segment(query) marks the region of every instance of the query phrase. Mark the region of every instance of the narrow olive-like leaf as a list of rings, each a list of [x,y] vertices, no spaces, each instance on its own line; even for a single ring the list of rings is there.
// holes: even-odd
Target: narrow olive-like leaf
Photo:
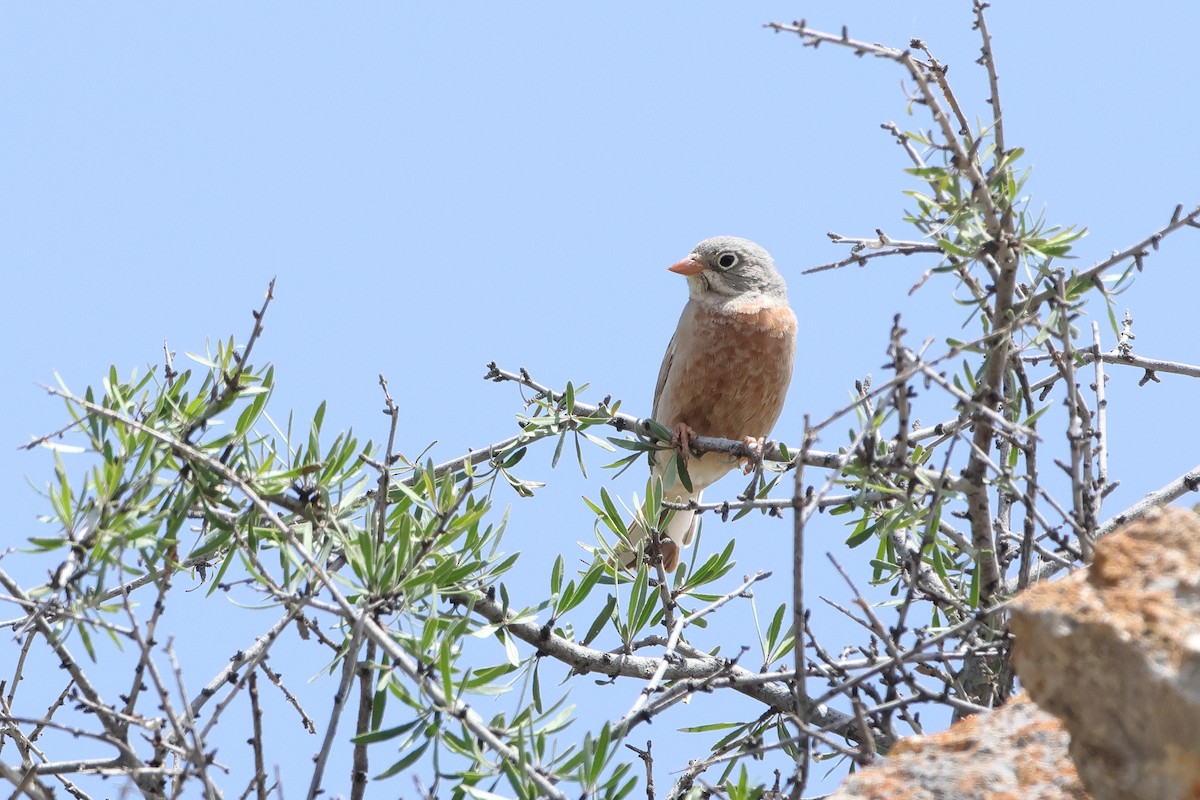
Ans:
[[[561,591],[565,562],[561,553],[556,559],[552,568],[550,583],[551,595],[559,595]]]
[[[404,772],[421,758],[433,740],[431,739],[425,739],[417,748],[396,762],[377,777],[377,780],[385,779]]]
[[[94,662],[96,661],[96,656],[90,633],[88,626],[76,626],[76,630],[80,636],[85,649],[90,659]]]
[[[947,586],[949,584],[949,578],[947,573],[945,560],[941,548],[936,543],[930,548],[928,561],[935,572]]]
[[[585,496],[581,497],[585,503],[608,528],[616,534],[617,528],[613,525],[607,512],[602,508]]]
[[[851,548],[857,547],[870,539],[874,536],[877,526],[873,524],[868,524],[868,519],[865,515],[856,526],[854,531],[846,540],[846,545]]]
[[[613,615],[617,600],[615,595],[609,594],[604,607],[597,616],[590,627],[581,644],[587,646],[596,638],[606,625]]]
[[[752,729],[752,725],[745,723],[739,723],[731,726],[732,728],[731,732],[714,743],[710,748],[715,752],[719,752],[744,734]]]
[[[577,461],[582,475],[585,479],[588,477],[586,466],[582,451],[580,439],[580,434],[576,431],[573,436]]]
[[[777,609],[768,628],[766,637],[768,645],[768,651],[772,651],[776,648],[780,631],[782,627],[783,620],[786,609],[786,604],[781,604]]]
[[[648,575],[646,562],[641,562],[632,585],[631,593],[626,611],[626,624],[631,634],[636,634],[640,628],[636,624],[642,610],[648,590]]]
[[[689,582],[694,588],[713,582],[728,573],[735,564],[731,559],[735,543],[731,538],[721,554],[710,556],[692,575]]]
[[[558,462],[562,453],[568,431],[564,430],[559,436],[551,462],[551,468],[556,468]]]
[[[672,431],[655,420],[651,419],[646,421],[652,435],[657,439],[664,442],[671,442],[674,435]]]
[[[55,441],[48,440],[40,443],[40,446],[53,451],[70,454],[77,454],[86,452],[86,448],[80,446],[67,444]]]
[[[539,714],[544,713],[540,683],[540,674],[539,670],[541,659],[535,659],[533,667],[532,682],[532,694],[534,707]]]
[[[525,456],[528,448],[523,446],[518,448],[505,457],[503,459],[501,463],[504,469],[510,469],[517,465]]]
[[[602,561],[596,561],[582,579],[578,587],[571,594],[571,598],[565,598],[559,609],[560,614],[566,613],[581,604],[588,596],[593,588],[604,574],[604,565]]]
[[[658,594],[648,594],[640,608],[633,626],[634,631],[639,633],[654,621],[657,626],[659,620],[655,620],[656,615],[663,614],[661,606],[657,602],[658,598]]]
[[[1050,404],[1047,405],[1036,411],[1024,420],[1023,424],[1027,427],[1034,425],[1050,408]]]
[[[625,538],[628,538],[628,528],[624,520],[622,513],[605,487],[601,487],[601,499],[611,528]]]
[[[185,357],[209,369],[215,369],[217,365],[212,360],[189,351],[185,351]]]
[[[615,452],[616,448],[611,445],[606,439],[602,439],[586,432],[580,431],[579,434],[592,443],[608,452]]]
[[[510,664],[514,666],[519,666],[521,662],[520,655],[513,636],[506,630],[500,630],[497,634],[501,639],[505,649],[505,655]]]
[[[419,719],[415,719],[408,722],[387,729],[379,730],[374,730],[367,733],[351,737],[351,741],[356,744],[372,744],[393,739],[408,732],[423,721]]]
[[[500,766],[508,780],[510,787],[518,800],[536,800],[536,787],[532,786],[527,778],[508,760],[501,760]],[[511,800],[479,789],[472,784],[463,782],[460,787],[466,792],[478,800]]]
[[[451,642],[449,638],[444,638],[441,643],[439,650],[439,670],[441,674],[443,692],[448,701],[452,699],[455,695],[451,662]]]
[[[377,682],[371,707],[371,730],[377,730],[382,723],[390,693],[387,684],[391,683],[393,679],[391,675],[386,672],[386,668],[391,662],[391,657],[385,655],[381,660],[386,677]]]
[[[635,463],[641,460],[641,454],[633,454],[608,464],[603,465],[602,469],[615,469],[614,478],[618,477],[621,475]]]
[[[690,726],[678,728],[680,732],[693,732],[697,733],[731,729],[732,728],[739,728],[743,727],[744,723],[730,722],[724,723],[712,723],[694,726]]]
[[[493,577],[497,577],[507,572],[516,563],[520,556],[520,551],[511,554],[501,561],[490,568],[490,573]]]
[[[687,467],[687,458],[684,453],[680,452],[675,455],[675,460],[679,481],[686,491],[690,493],[694,490]]]

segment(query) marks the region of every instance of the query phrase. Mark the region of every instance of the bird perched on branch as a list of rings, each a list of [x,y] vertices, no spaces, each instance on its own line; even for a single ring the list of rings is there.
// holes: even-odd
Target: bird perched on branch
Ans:
[[[664,356],[655,391],[652,417],[673,432],[673,444],[686,461],[692,489],[687,489],[674,471],[667,468],[675,455],[665,450],[652,455],[652,475],[664,480],[663,500],[681,503],[701,499],[702,491],[736,466],[738,458],[714,451],[688,459],[691,440],[697,436],[721,437],[761,445],[779,417],[791,379],[795,352],[796,318],[787,301],[785,283],[766,250],[749,240],[724,235],[701,241],[687,257],[668,268],[688,278],[689,298]],[[662,550],[664,569],[673,573],[679,561],[679,548],[692,542],[697,522],[694,511],[677,510],[666,527]],[[636,524],[629,529],[629,539],[635,546],[646,534]],[[625,566],[634,566],[635,554],[622,550],[619,555]]]

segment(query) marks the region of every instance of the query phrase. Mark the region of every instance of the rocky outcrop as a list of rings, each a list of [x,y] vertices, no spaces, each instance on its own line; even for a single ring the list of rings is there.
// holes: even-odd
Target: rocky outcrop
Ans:
[[[1014,601],[1011,626],[1015,636],[1014,663],[1024,687],[1038,704],[1061,719],[1071,735],[1070,751],[1083,781],[1097,799],[1200,798],[1200,516],[1178,508],[1165,508],[1130,524],[1097,544],[1093,565],[1062,580],[1034,587]]]
[[[1029,589],[1010,604],[1014,664],[1025,690],[1004,707],[969,718],[936,735],[902,740],[883,763],[852,775],[830,800],[937,800],[957,798],[1004,800],[1091,798],[1098,800],[1200,800],[1200,515],[1170,506],[1133,522],[1096,544],[1093,564],[1067,577]]]
[[[1021,693],[992,713],[974,715],[938,734],[905,738],[893,748],[885,762],[852,775],[828,800],[1084,800],[1088,799],[1067,753],[1068,737],[1061,724]]]

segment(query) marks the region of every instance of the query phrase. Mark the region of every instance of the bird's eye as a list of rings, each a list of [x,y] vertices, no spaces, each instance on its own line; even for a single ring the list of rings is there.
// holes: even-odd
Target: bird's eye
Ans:
[[[724,252],[718,257],[717,264],[723,269],[729,269],[737,265],[739,260],[736,254],[729,252]]]

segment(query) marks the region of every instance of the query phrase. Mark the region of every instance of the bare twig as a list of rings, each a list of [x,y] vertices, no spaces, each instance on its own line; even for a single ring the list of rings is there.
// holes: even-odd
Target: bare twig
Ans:
[[[1157,250],[1163,238],[1185,227],[1200,228],[1200,205],[1186,214],[1182,214],[1182,206],[1176,206],[1170,222],[1135,244],[1120,251],[1116,251],[1108,258],[1098,262],[1086,270],[1072,276],[1073,280],[1096,278],[1100,277],[1110,269],[1132,258],[1139,272],[1143,267],[1143,261],[1150,253],[1150,249]],[[1055,295],[1055,289],[1046,289],[1025,301],[1028,307],[1039,307]]]
[[[804,474],[804,455],[816,438],[811,429],[809,416],[805,414],[804,433],[800,453],[797,459],[793,488],[793,544],[792,625],[795,668],[794,690],[796,697],[796,709],[810,708],[805,680],[808,673],[804,636],[807,626],[807,614],[804,597],[805,526],[808,518],[803,512],[805,497]],[[812,752],[811,737],[801,735],[800,754],[796,760],[795,777],[792,793],[793,797],[799,797],[808,783]]]
[[[1100,505],[1108,492],[1107,411],[1106,382],[1107,378],[1104,372],[1100,349],[1101,343],[1099,322],[1093,320],[1092,325],[1093,343],[1091,351],[1094,361],[1094,381],[1093,389],[1096,395],[1096,415],[1094,429],[1096,440],[1094,450],[1097,467],[1097,509],[1099,513]]]
[[[1111,533],[1118,528],[1134,520],[1139,519],[1154,509],[1171,502],[1188,493],[1200,490],[1200,465],[1197,466],[1155,491],[1148,494],[1143,499],[1100,524],[1095,532],[1097,540]],[[1061,562],[1045,563],[1035,571],[1031,579],[1035,582],[1046,580],[1066,567]]]
[[[320,749],[314,760],[315,765],[312,773],[308,795],[309,800],[315,800],[326,791],[323,787],[324,771],[336,737],[339,721],[346,703],[350,696],[358,665],[358,655],[362,640],[364,621],[369,618],[367,614],[361,614],[355,621],[341,656],[343,660],[341,680],[334,696],[334,704],[330,711],[329,720],[325,727],[325,736]]]

